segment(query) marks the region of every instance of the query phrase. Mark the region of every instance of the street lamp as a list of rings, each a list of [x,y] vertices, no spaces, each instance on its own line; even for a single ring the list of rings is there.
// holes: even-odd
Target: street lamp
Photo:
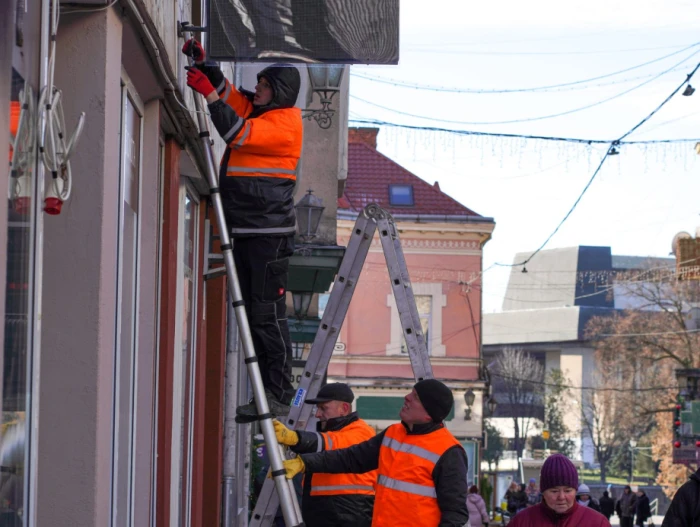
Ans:
[[[316,236],[322,213],[325,208],[322,204],[322,199],[313,195],[313,190],[309,189],[306,194],[294,207],[296,211],[297,219],[297,231],[303,242],[307,243]]]
[[[471,388],[465,392],[464,396],[464,400],[466,405],[464,417],[465,421],[471,420],[471,409],[475,401],[475,394]]]
[[[495,414],[497,406],[497,402],[495,398],[492,397],[488,400],[487,405],[489,409],[489,414],[491,417],[495,417]]]
[[[633,483],[634,479],[634,451],[637,445],[637,441],[633,439],[630,439],[629,443],[631,455],[631,460],[630,479],[630,483]]]
[[[308,64],[307,69],[312,89],[314,93],[318,93],[322,107],[319,109],[304,109],[303,117],[309,119],[313,118],[322,129],[328,129],[332,124],[332,117],[335,112],[330,106],[334,95],[340,91],[340,85],[344,69],[344,65],[327,64]]]
[[[300,320],[307,316],[311,301],[314,293],[312,292],[293,292],[292,295],[293,305],[296,318]]]

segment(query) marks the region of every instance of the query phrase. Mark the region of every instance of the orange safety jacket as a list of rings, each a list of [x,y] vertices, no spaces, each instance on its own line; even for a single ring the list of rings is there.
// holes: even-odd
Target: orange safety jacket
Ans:
[[[437,527],[441,520],[441,512],[438,505],[436,489],[432,474],[436,464],[442,455],[449,449],[455,446],[461,446],[455,437],[444,427],[427,434],[409,434],[402,423],[391,425],[386,431],[379,452],[378,476],[372,527],[392,527],[402,525],[420,525],[426,527]]]
[[[310,496],[328,496],[358,494],[367,495],[374,495],[378,471],[374,470],[361,474],[340,474],[312,473],[311,478]],[[323,441],[324,450],[342,449],[362,442],[375,436],[375,430],[364,421],[359,419],[336,431],[320,433]]]
[[[228,131],[224,130],[221,136],[228,146],[222,159],[219,179],[225,212],[232,235],[285,235],[294,233],[296,221],[293,201],[298,165],[302,150],[303,128],[300,109],[295,107],[272,108],[258,114],[253,113],[255,109],[248,97],[235,88],[226,80],[220,92],[220,99],[233,109],[240,118],[227,124]]]

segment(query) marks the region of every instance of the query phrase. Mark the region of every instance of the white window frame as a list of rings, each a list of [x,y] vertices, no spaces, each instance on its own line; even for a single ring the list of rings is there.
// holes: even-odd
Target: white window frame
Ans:
[[[429,296],[432,298],[431,317],[429,333],[430,342],[428,348],[431,356],[436,357],[445,357],[446,349],[442,339],[442,309],[447,305],[447,297],[443,294],[441,282],[434,283],[422,282],[417,283],[413,282],[412,287],[414,296]],[[394,297],[393,292],[387,295],[387,306],[391,308],[390,321],[390,341],[386,346],[386,355],[393,355],[406,356],[401,351],[403,340],[403,330],[401,326],[399,315]]]

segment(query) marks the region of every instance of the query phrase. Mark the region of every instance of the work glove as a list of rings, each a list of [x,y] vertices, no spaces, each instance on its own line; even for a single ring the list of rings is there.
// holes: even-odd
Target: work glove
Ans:
[[[205,51],[200,42],[193,38],[186,41],[182,49],[182,53],[188,56],[192,57],[195,63],[201,63],[205,61],[206,55]]]
[[[291,430],[278,420],[273,420],[273,424],[277,440],[280,444],[288,446],[293,446],[299,443],[299,439],[298,435],[295,431]]]
[[[205,97],[205,98],[213,92],[216,93],[214,86],[203,72],[196,68],[188,66],[184,68],[187,70],[187,85]]]
[[[286,472],[286,478],[291,479],[298,474],[305,471],[305,465],[301,457],[299,456],[292,459],[283,460],[283,465]]]

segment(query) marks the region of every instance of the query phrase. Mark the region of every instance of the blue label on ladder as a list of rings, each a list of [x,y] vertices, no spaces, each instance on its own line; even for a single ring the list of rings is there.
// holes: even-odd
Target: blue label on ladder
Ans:
[[[295,397],[294,398],[293,402],[293,406],[298,407],[301,405],[304,399],[304,396],[306,392],[303,388],[299,388]]]

